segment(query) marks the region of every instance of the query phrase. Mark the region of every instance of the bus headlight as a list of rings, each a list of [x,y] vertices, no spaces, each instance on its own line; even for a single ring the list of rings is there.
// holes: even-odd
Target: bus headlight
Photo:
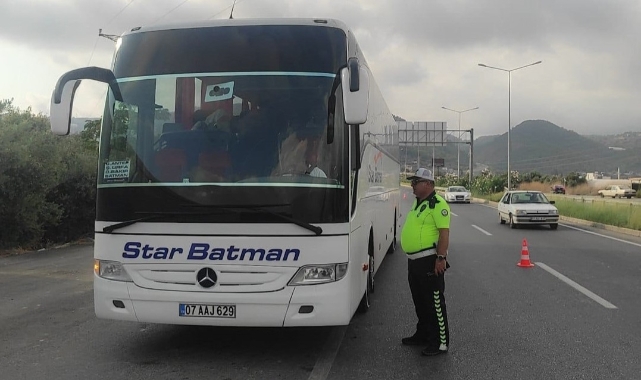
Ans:
[[[131,278],[126,271],[122,263],[114,261],[110,261],[94,259],[94,273],[99,277],[111,280],[117,281],[132,282]]]
[[[343,278],[347,272],[348,263],[342,263],[338,264],[318,265],[312,265],[301,267],[289,283],[289,285],[309,285],[327,283],[337,281]]]

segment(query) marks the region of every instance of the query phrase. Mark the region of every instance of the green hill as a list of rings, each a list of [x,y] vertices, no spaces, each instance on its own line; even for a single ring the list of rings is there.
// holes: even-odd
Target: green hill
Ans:
[[[546,174],[566,174],[570,172],[592,172],[597,171],[614,172],[618,169],[622,172],[641,172],[641,154],[635,151],[623,151],[610,149],[600,141],[585,137],[544,120],[528,120],[514,127],[511,132],[511,155],[510,159],[511,169],[521,172],[537,171]],[[484,164],[496,171],[507,171],[507,133],[501,135],[475,140],[474,149],[474,160],[476,164]]]

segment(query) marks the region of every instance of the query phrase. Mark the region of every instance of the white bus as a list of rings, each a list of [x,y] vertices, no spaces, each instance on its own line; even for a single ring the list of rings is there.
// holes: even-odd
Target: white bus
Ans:
[[[53,93],[51,107],[52,132],[67,135],[75,90],[83,78],[109,84],[100,134],[95,232],[94,293],[96,315],[100,318],[167,324],[235,326],[319,326],[348,324],[357,309],[368,310],[376,273],[387,253],[394,251],[399,220],[400,169],[397,126],[372,75],[352,32],[340,21],[325,19],[230,20],[134,29],[118,38],[111,70],[94,67],[73,70],[61,76]]]

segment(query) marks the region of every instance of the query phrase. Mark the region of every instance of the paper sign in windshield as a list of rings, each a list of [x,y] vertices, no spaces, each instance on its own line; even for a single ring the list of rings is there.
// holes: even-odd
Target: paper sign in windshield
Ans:
[[[213,85],[209,85],[206,87],[205,102],[212,102],[226,100],[233,98],[234,86],[234,81],[229,81],[231,82],[227,82]]]
[[[104,180],[125,180],[129,178],[130,170],[130,160],[125,160],[123,161],[110,161],[105,163]]]

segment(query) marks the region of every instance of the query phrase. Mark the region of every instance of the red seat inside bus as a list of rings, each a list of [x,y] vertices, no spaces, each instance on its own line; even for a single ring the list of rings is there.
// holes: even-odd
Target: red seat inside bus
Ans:
[[[184,151],[180,149],[170,148],[169,148],[158,151],[155,156],[156,174],[157,179],[162,182],[182,182],[186,169],[187,160]]]

